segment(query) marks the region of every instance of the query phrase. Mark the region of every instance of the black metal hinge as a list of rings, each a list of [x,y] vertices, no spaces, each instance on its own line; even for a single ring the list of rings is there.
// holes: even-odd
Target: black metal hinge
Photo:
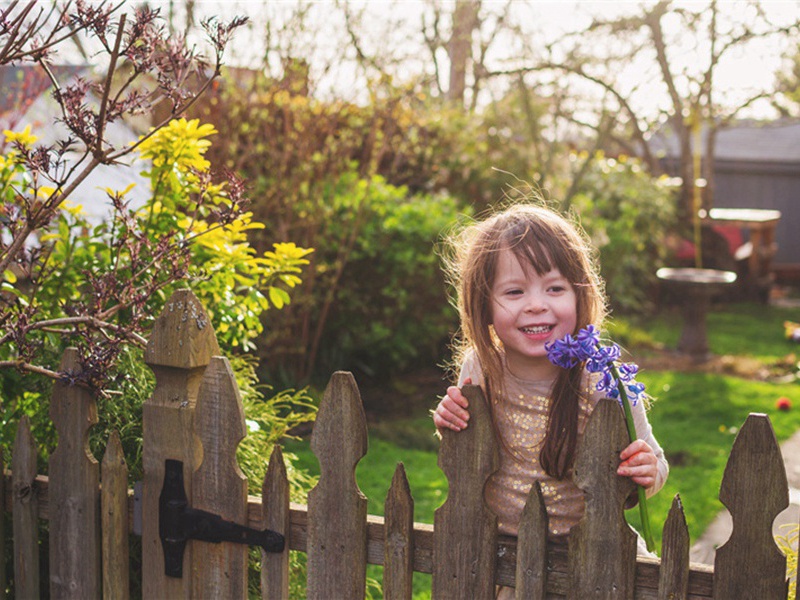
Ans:
[[[216,514],[189,507],[184,485],[183,472],[183,463],[177,460],[167,459],[165,463],[165,473],[163,485],[159,500],[159,533],[165,558],[165,575],[172,577],[182,578],[183,558],[186,544],[189,539],[218,543],[223,541],[260,546],[267,552],[283,552],[285,545],[285,536],[271,530],[258,530],[226,520]]]

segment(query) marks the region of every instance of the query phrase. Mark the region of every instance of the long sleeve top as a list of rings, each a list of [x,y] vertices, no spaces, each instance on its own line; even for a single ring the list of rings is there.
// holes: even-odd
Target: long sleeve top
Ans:
[[[540,482],[549,521],[549,536],[556,540],[569,533],[570,529],[579,522],[585,511],[584,492],[573,483],[572,471],[563,479],[556,479],[546,473],[539,462],[539,453],[546,433],[552,380],[534,381],[520,379],[506,370],[502,394],[496,394],[490,401],[497,428],[505,442],[499,445],[499,469],[490,477],[485,490],[486,502],[497,516],[499,532],[517,536],[520,516],[534,481]],[[667,477],[669,468],[662,449],[653,435],[644,407],[640,401],[632,410],[637,436],[652,448],[658,460],[656,481],[647,491],[648,498],[662,488]],[[581,395],[578,426],[579,443],[593,409],[603,396],[594,389],[595,375],[586,373],[584,391]],[[458,386],[462,385],[467,378],[485,390],[483,372],[475,355],[467,357],[462,366]]]

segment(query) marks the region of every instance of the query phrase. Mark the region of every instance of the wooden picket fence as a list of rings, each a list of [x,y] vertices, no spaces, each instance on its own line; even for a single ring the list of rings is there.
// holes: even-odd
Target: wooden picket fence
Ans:
[[[719,497],[733,515],[733,535],[717,552],[714,568],[689,564],[689,538],[682,508],[676,496],[664,529],[661,559],[636,558],[636,538],[623,519],[623,505],[634,484],[615,475],[619,451],[628,442],[621,412],[614,401],[601,401],[590,420],[576,462],[576,481],[586,493],[586,517],[573,531],[568,548],[547,544],[546,515],[538,485],[531,492],[517,539],[498,535],[494,516],[483,503],[482,488],[497,464],[497,452],[486,403],[478,387],[466,389],[472,408],[471,427],[459,434],[445,433],[438,461],[449,482],[448,500],[436,511],[433,525],[415,523],[413,501],[402,465],[398,465],[385,503],[385,517],[367,515],[367,501],[355,482],[355,467],[367,451],[367,430],[359,392],[350,373],[334,373],[325,392],[310,443],[320,462],[321,476],[305,506],[290,503],[286,471],[279,447],[272,451],[261,497],[248,497],[246,482],[235,461],[235,449],[246,433],[241,399],[227,359],[221,356],[205,312],[191,292],[180,291],[172,297],[156,322],[145,357],[156,376],[156,389],[143,408],[143,493],[135,496],[127,487],[127,472],[118,437],[111,436],[101,465],[88,453],[88,430],[97,420],[95,401],[85,390],[57,383],[51,401],[51,416],[60,440],[49,462],[49,478],[36,474],[36,448],[27,419],[20,420],[9,472],[0,477],[0,498],[13,517],[14,586],[17,598],[39,598],[42,591],[37,536],[39,519],[49,519],[49,592],[51,598],[129,598],[129,537],[136,512],[141,511],[143,598],[244,598],[247,594],[247,545],[225,542],[188,541],[181,560],[166,564],[160,532],[172,524],[159,521],[159,501],[167,474],[167,462],[180,465],[187,506],[211,512],[236,523],[283,533],[287,543],[283,552],[262,553],[261,590],[262,598],[288,598],[289,549],[307,553],[307,598],[364,598],[367,563],[383,565],[383,591],[387,599],[411,598],[412,572],[432,573],[432,598],[494,598],[495,585],[515,586],[517,598],[697,599],[780,599],[786,597],[785,559],[772,538],[772,521],[788,504],[788,486],[781,454],[767,416],[751,414],[737,435],[725,472]],[[77,369],[76,351],[67,350],[61,369]],[[183,572],[181,577],[165,575],[168,567]]]

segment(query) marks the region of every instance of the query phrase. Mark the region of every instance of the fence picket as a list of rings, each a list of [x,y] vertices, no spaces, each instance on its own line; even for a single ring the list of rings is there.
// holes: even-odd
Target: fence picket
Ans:
[[[586,508],[584,518],[571,530],[569,544],[570,598],[633,599],[634,594],[637,537],[624,520],[623,507],[627,497],[635,490],[635,485],[630,478],[616,476],[620,452],[630,443],[622,412],[616,400],[601,399],[595,408],[577,450],[574,471],[574,481],[586,494]]]
[[[247,521],[247,480],[236,462],[236,448],[246,435],[244,414],[240,395],[233,372],[226,357],[215,356],[210,361],[199,389],[195,414],[196,433],[202,447],[202,461],[193,476],[193,508],[214,513],[226,520],[245,525]],[[191,573],[193,598],[243,599],[247,597],[247,568],[248,548],[246,544],[227,542],[215,543],[200,541],[192,541],[193,548]]]
[[[280,446],[275,445],[272,451],[262,487],[262,510],[261,529],[269,529],[285,536],[286,543],[282,553],[268,553],[261,549],[261,596],[266,600],[289,600],[289,555],[291,522],[289,485],[285,463]]]
[[[308,512],[309,520],[307,550],[308,558],[308,573],[307,593],[310,600],[336,598],[364,598],[367,555],[367,500],[356,484],[355,471],[357,464],[367,451],[367,437],[366,422],[359,391],[351,373],[337,372],[332,375],[321,402],[311,438],[311,447],[320,464],[320,480],[308,495]]]
[[[685,600],[688,594],[690,555],[690,542],[688,530],[680,497],[676,494],[664,525],[662,537],[662,555],[659,577],[658,600]]]
[[[787,593],[785,580],[786,560],[772,538],[772,524],[776,516],[789,505],[788,484],[784,465],[771,423],[766,415],[751,413],[737,435],[724,472],[719,498],[731,513],[733,524],[732,534],[728,541],[717,549],[714,568],[714,598],[720,600],[734,597],[784,599]]]
[[[23,414],[18,425],[14,443],[12,461],[12,498],[14,553],[14,579],[15,597],[21,600],[36,600],[40,599],[40,569],[38,535],[39,528],[38,519],[38,490],[35,482],[37,466],[37,450],[30,428],[30,418]]]
[[[50,406],[50,417],[58,432],[58,444],[49,459],[49,482],[52,501],[50,527],[50,593],[52,598],[95,598],[101,595],[102,584],[100,559],[101,549],[99,501],[99,464],[90,451],[88,445],[89,428],[98,422],[96,400],[86,388],[57,380],[54,386]],[[81,370],[77,348],[66,348],[59,368],[60,372],[76,373]]]
[[[165,576],[164,554],[160,540],[158,518],[160,493],[163,486],[166,460],[173,459],[183,462],[183,475],[188,503],[192,503],[192,476],[195,466],[194,412],[198,389],[205,369],[213,356],[221,353],[205,310],[195,296],[189,290],[178,290],[169,298],[161,315],[156,319],[145,353],[145,361],[155,373],[156,386],[151,397],[143,404],[143,487],[142,512],[147,515],[142,524],[142,548],[143,598],[168,598],[175,600],[190,597],[190,577],[177,578]],[[183,565],[191,565],[192,544],[187,544]]]
[[[499,460],[488,404],[479,386],[468,385],[461,388],[470,405],[470,426],[461,432],[443,431],[438,463],[448,481],[449,489],[446,501],[434,513],[434,533],[432,598],[493,598],[497,534],[496,516],[485,506],[483,491],[487,479],[497,468]]]
[[[520,519],[518,535],[516,570],[516,599],[544,600],[545,596],[547,583],[547,564],[546,555],[548,524],[548,519],[540,484],[537,480],[531,488]]]
[[[5,595],[7,584],[5,569],[6,561],[6,556],[5,549],[6,545],[5,522],[5,514],[6,510],[5,503],[5,499],[6,495],[5,490],[5,466],[3,450],[0,446],[0,565],[3,565],[0,569],[0,600],[5,600]]]
[[[414,515],[414,503],[403,463],[398,463],[395,470],[384,507],[385,523],[383,587],[385,600],[406,600],[412,597],[414,541],[413,531]]]
[[[128,520],[129,516],[127,490],[128,469],[125,460],[119,434],[116,430],[111,433],[101,465],[101,499],[103,596],[104,600],[127,600],[129,596],[129,547]]]

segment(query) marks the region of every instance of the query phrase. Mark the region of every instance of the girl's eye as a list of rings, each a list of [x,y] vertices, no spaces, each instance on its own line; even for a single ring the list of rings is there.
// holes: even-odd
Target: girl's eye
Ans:
[[[557,285],[553,286],[549,289],[553,292],[558,293],[564,292],[566,290],[565,286]]]
[[[522,294],[522,290],[518,289],[512,289],[507,292],[507,295],[518,295]]]

